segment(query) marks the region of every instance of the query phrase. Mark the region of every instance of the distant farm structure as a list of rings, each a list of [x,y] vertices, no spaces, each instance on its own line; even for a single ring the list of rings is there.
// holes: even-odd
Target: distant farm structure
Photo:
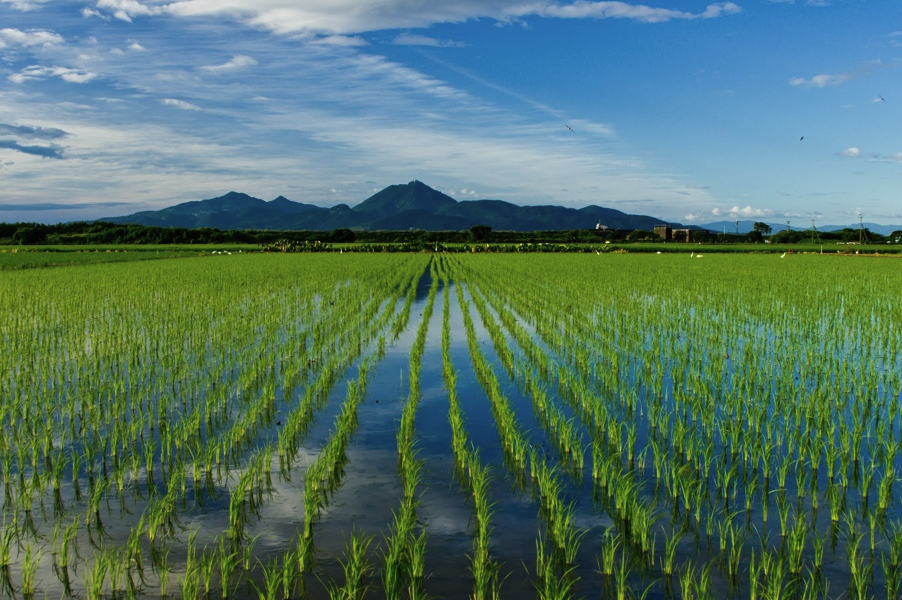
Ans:
[[[654,226],[654,233],[666,241],[691,242],[691,229],[674,229],[668,225]]]

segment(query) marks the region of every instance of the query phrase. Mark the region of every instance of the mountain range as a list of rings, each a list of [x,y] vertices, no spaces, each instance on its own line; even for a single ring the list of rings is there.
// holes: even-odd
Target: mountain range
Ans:
[[[97,220],[115,223],[170,227],[195,228],[329,231],[341,228],[360,230],[410,230],[453,231],[466,230],[476,225],[487,225],[496,230],[519,231],[539,231],[592,229],[599,225],[611,229],[651,231],[657,225],[668,224],[677,229],[687,226],[650,216],[629,214],[613,209],[592,205],[579,209],[551,205],[521,206],[499,200],[484,200],[458,201],[417,180],[406,184],[389,186],[353,207],[343,204],[327,207],[292,201],[282,196],[268,202],[240,192],[231,192],[216,198],[187,202],[155,211],[144,211],[125,216],[103,218]],[[754,220],[714,222],[688,228],[743,234],[753,230]],[[902,230],[902,226],[863,223],[871,231],[885,235],[897,230]],[[829,231],[850,227],[857,230],[858,225],[817,225],[819,231]],[[768,223],[774,232],[786,228],[784,223]],[[806,230],[810,227],[791,227],[795,230]]]
[[[652,216],[634,215],[593,205],[578,209],[550,205],[538,206],[520,206],[500,200],[458,201],[417,180],[406,184],[389,186],[353,207],[341,204],[329,208],[289,200],[282,196],[268,202],[239,192],[230,192],[220,197],[184,203],[156,211],[144,211],[125,216],[103,218],[98,220],[115,223],[170,227],[236,229],[303,230],[329,231],[340,228],[360,230],[465,230],[476,225],[487,225],[496,230],[520,231],[593,229],[599,224],[610,229],[649,230],[666,222]],[[674,228],[682,225],[670,223]]]

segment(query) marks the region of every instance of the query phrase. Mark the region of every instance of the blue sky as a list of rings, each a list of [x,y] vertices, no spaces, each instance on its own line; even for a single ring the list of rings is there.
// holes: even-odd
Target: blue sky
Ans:
[[[898,0],[675,2],[647,3],[531,0],[0,0],[0,221],[66,221],[132,213],[239,190],[267,200],[277,196],[320,205],[355,204],[388,185],[419,179],[459,200],[490,198],[521,204],[599,205],[686,223],[749,219],[807,225],[855,222],[902,223],[902,7]]]

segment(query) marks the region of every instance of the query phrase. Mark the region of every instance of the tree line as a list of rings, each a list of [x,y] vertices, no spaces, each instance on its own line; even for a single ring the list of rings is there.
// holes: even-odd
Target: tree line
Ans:
[[[350,243],[379,244],[463,244],[472,242],[498,244],[594,244],[613,242],[662,241],[654,232],[641,230],[597,229],[524,232],[496,230],[486,225],[475,225],[468,230],[448,231],[407,230],[403,231],[359,231],[343,228],[326,231],[222,230],[215,228],[190,228],[149,226],[94,221],[53,224],[27,223],[0,223],[0,244],[7,245],[180,244],[242,244],[271,245],[284,241],[300,244],[317,242],[331,244]],[[854,243],[860,241],[867,243],[902,242],[902,231],[896,231],[887,236],[864,229],[847,228],[834,231],[784,230],[773,233],[765,223],[755,223],[753,230],[747,234],[715,234],[704,230],[692,231],[692,242],[743,243],[769,241],[782,244],[817,241]]]

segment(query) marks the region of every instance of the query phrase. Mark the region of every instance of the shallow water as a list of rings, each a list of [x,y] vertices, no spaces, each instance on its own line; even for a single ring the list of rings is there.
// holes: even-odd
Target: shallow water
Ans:
[[[506,463],[492,406],[474,370],[457,295],[458,279],[445,290],[441,280],[432,314],[424,314],[433,280],[428,268],[417,280],[409,321],[396,340],[384,338],[384,355],[375,336],[355,358],[351,349],[322,402],[315,403],[289,472],[283,476],[276,456],[266,465],[273,483],[249,519],[239,549],[251,548],[251,572],[235,575],[231,598],[258,598],[264,584],[263,566],[285,554],[304,527],[304,474],[330,440],[350,386],[364,360],[371,360],[365,395],[357,409],[357,424],[346,451],[342,475],[313,527],[312,570],[305,575],[303,588],[309,598],[329,598],[328,587],[344,582],[342,563],[352,533],[371,536],[367,598],[383,598],[380,579],[385,541],[403,496],[396,435],[410,390],[410,354],[419,326],[428,317],[428,329],[419,378],[420,396],[416,416],[415,449],[424,466],[418,489],[417,530],[427,531],[425,592],[431,597],[464,598],[472,593],[473,509],[467,488],[455,473],[441,352],[442,294],[450,293],[451,355],[467,435],[491,473],[491,556],[501,567],[501,597],[535,597],[537,540],[548,535],[537,490],[528,473]],[[638,425],[634,465],[618,462],[637,483],[640,498],[656,507],[658,518],[653,527],[654,566],[646,572],[633,548],[617,550],[617,561],[629,560],[627,584],[638,597],[651,584],[647,598],[688,597],[694,594],[681,590],[680,575],[693,567],[697,582],[704,566],[712,566],[710,589],[713,597],[747,597],[752,552],[786,553],[785,540],[780,534],[780,503],[784,497],[775,486],[754,492],[749,510],[745,510],[746,481],[758,478],[759,465],[748,465],[718,442],[704,493],[709,497],[698,512],[684,506],[689,497],[683,490],[675,501],[655,472],[648,448],[654,439],[646,394],[650,388],[637,351],[630,359],[600,354],[583,368],[596,402],[609,402],[609,418]],[[522,381],[525,376],[536,378],[565,419],[572,421],[586,446],[583,470],[560,468],[561,498],[574,506],[574,526],[583,534],[573,567],[573,597],[615,597],[617,582],[598,573],[606,532],[625,531],[617,510],[592,479],[592,443],[600,427],[575,408],[555,372],[545,373],[529,362],[510,330],[503,333],[518,366],[509,377],[473,303],[468,301],[480,352],[487,357],[523,432],[543,463],[561,464],[552,434],[544,430]],[[888,545],[885,526],[878,527],[874,554],[867,529],[876,494],[865,507],[854,474],[843,494],[852,524],[831,522],[828,494],[839,488],[829,482],[822,465],[817,482],[797,498],[795,468],[790,470],[784,493],[790,521],[804,518],[825,540],[822,566],[817,572],[830,586],[828,597],[838,597],[848,590],[850,576],[847,557],[850,535],[862,534],[860,553],[871,563],[870,590],[881,591],[885,577],[879,562]],[[186,568],[189,532],[196,532],[197,551],[216,546],[230,525],[230,499],[248,466],[248,454],[224,467],[210,490],[196,490],[189,470],[184,498],[177,501],[179,523],[173,537],[160,543],[168,549],[169,595],[180,596]],[[31,515],[10,508],[21,500],[10,497],[4,510],[3,532],[27,530],[26,517],[34,522],[35,535],[22,535],[22,545],[12,543],[9,596],[20,595],[26,546],[44,551],[39,557],[37,594],[63,598],[66,590],[54,573],[53,523],[90,518],[85,499],[77,500],[67,472],[60,493],[63,517],[56,516],[49,493],[33,499]],[[77,537],[81,557],[69,575],[75,594],[83,597],[85,573],[101,553],[123,549],[146,509],[160,500],[147,498],[147,474],[142,465],[120,498],[113,485],[98,507],[104,535],[81,528]],[[291,391],[280,384],[291,357],[229,401],[234,416],[265,393],[273,393],[274,403],[255,431],[251,451],[273,442],[317,378],[317,364],[309,364]],[[726,503],[743,536],[740,582],[732,588],[727,581],[717,525],[725,522],[718,506],[715,468],[718,463],[740,465],[736,495]],[[638,394],[638,409],[625,410],[620,398],[610,398],[600,380],[619,363],[625,383]],[[573,358],[557,354],[554,340],[542,338],[541,327],[508,306],[551,364],[564,365]],[[667,541],[681,528],[686,534],[677,545],[675,575],[668,580],[659,570]],[[744,346],[738,343],[721,363],[725,389],[738,372]],[[136,596],[147,598],[161,596],[160,575],[149,568]],[[679,420],[678,400],[667,394],[664,402],[671,424]],[[896,503],[880,519],[891,527],[899,524],[899,508]],[[159,494],[165,493],[164,474],[158,461],[153,472]],[[810,568],[814,545],[810,533],[803,551],[806,568]],[[665,390],[673,386],[676,363],[666,363]],[[114,590],[109,580],[102,595],[127,596],[123,583]],[[497,299],[489,298],[488,316],[498,322]],[[653,351],[654,334],[646,333],[641,352]],[[227,371],[218,382],[228,387],[239,374]],[[83,472],[78,481],[83,494],[88,495],[89,479]],[[467,280],[463,295],[469,300],[476,284]],[[146,564],[150,564],[151,545],[142,541]],[[698,426],[694,415],[686,435],[695,435]],[[219,598],[218,576],[214,576],[212,598]],[[771,396],[781,390],[776,371]],[[628,338],[615,331],[615,345]],[[652,294],[639,302],[654,305]],[[860,452],[862,465],[872,457]],[[162,441],[158,429],[149,434]]]

